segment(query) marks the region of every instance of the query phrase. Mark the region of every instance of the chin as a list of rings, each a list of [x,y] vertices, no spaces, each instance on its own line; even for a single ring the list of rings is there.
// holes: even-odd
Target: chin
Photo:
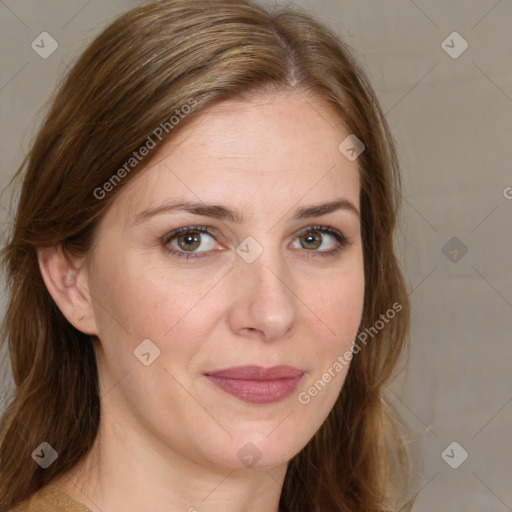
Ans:
[[[230,442],[221,453],[209,453],[208,462],[216,466],[220,466],[232,470],[255,469],[269,469],[287,464],[290,459],[294,457],[301,447],[297,446],[277,446],[276,444],[263,439],[259,440],[255,439],[251,441],[250,437],[246,437],[242,440]]]

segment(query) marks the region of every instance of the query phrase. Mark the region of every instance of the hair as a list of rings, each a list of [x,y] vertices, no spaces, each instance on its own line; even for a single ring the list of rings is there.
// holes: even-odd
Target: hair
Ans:
[[[342,390],[328,417],[306,446],[289,461],[279,505],[285,512],[367,512],[409,510],[414,500],[410,493],[411,467],[403,432],[407,427],[393,406],[386,386],[396,375],[403,356],[408,356],[410,314],[406,285],[394,250],[394,234],[400,206],[401,180],[395,145],[376,95],[348,45],[308,13],[287,8],[270,10],[249,0],[166,0],[138,6],[116,19],[85,49],[51,98],[45,117],[25,158],[12,179],[22,181],[16,213],[2,257],[8,289],[8,305],[2,325],[2,343],[7,345],[15,387],[0,422],[0,510],[9,510],[76,465],[90,452],[101,420],[97,365],[91,337],[72,327],[53,301],[41,277],[36,250],[41,247],[60,247],[68,255],[88,255],[93,249],[97,225],[116,197],[145,166],[129,159],[152,139],[162,144],[208,108],[226,100],[248,100],[255,95],[289,90],[322,100],[366,146],[358,159],[365,284],[361,332],[373,326],[394,303],[402,306],[396,319],[385,323],[353,359]],[[32,451],[45,440],[58,452],[58,459],[44,471],[31,458]],[[178,115],[179,123],[169,123],[171,115]]]

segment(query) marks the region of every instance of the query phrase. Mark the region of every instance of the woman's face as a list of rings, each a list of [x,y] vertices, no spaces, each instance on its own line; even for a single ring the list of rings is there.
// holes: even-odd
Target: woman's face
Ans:
[[[262,96],[250,102],[224,102],[193,121],[162,148],[158,159],[124,189],[101,221],[85,282],[93,304],[103,410],[102,421],[117,423],[126,437],[142,439],[148,449],[197,463],[232,468],[276,466],[289,460],[308,442],[327,417],[343,385],[350,359],[343,356],[351,347],[361,320],[364,290],[363,258],[359,212],[359,181],[357,161],[350,161],[337,148],[349,134],[336,116],[317,100],[293,92]]]

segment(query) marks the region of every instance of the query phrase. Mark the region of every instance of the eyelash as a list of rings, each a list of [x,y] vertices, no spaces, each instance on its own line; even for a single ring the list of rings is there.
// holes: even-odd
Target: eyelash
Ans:
[[[308,253],[307,257],[334,257],[344,249],[350,242],[342,233],[335,229],[328,226],[318,225],[309,226],[301,230],[297,235],[298,238],[310,231],[316,231],[322,233],[326,233],[334,237],[337,241],[339,245],[334,249],[327,251],[304,250]],[[193,252],[179,251],[168,247],[167,244],[181,234],[193,231],[207,234],[215,239],[215,234],[211,229],[206,226],[187,226],[175,230],[164,236],[162,242],[167,253],[185,260],[201,258],[205,256],[200,256]]]

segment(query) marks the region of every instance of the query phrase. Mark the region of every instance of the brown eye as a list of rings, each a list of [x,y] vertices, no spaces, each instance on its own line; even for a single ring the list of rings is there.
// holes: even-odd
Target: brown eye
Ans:
[[[165,236],[162,240],[163,245],[165,246],[168,253],[178,257],[194,257],[203,256],[212,251],[216,246],[214,233],[210,233],[210,228],[201,226],[195,227],[184,227],[174,231]]]
[[[304,249],[306,254],[313,256],[332,256],[338,254],[349,243],[347,238],[338,230],[328,226],[309,226],[296,234],[297,237],[293,244],[293,249]]]
[[[303,234],[300,238],[301,244],[303,248],[308,249],[318,249],[322,243],[322,235],[318,231],[310,230]]]
[[[201,234],[197,231],[189,231],[176,237],[177,242],[180,248],[186,251],[192,251],[198,248],[201,242]]]

